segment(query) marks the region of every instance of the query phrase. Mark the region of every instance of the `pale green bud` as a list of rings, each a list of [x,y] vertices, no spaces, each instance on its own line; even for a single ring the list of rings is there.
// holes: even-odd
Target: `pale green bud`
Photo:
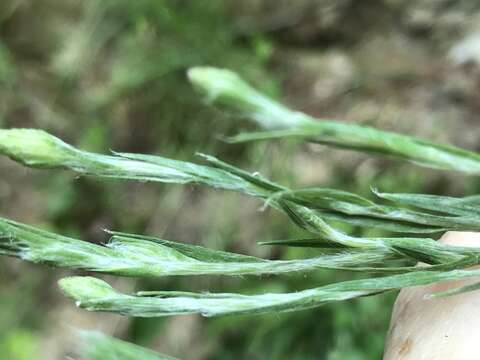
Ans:
[[[257,95],[255,90],[244,81],[235,73],[229,70],[210,67],[195,67],[188,70],[188,78],[197,90],[205,95],[209,101],[230,106],[237,107],[241,110],[245,110],[245,107],[254,109],[255,107],[253,99],[250,99],[252,92]]]
[[[252,118],[263,127],[269,129],[284,129],[296,125],[304,124],[311,122],[308,118],[302,114],[293,112],[277,102],[260,93],[232,71],[210,67],[195,67],[188,70],[188,77],[193,86],[202,94],[205,96],[207,101],[233,112]]]
[[[0,153],[8,156],[14,160],[18,161],[28,166],[37,167],[56,167],[66,165],[69,161],[73,159],[76,152],[74,148],[55,137],[41,130],[29,129],[0,129]]]
[[[84,302],[94,301],[98,299],[103,299],[112,296],[118,296],[118,293],[107,283],[99,279],[92,277],[68,277],[60,280],[58,284],[64,293],[71,298],[77,300],[77,305],[80,306]]]

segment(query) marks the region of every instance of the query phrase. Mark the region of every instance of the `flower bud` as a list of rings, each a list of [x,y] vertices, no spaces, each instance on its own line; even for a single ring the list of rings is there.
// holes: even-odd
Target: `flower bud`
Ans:
[[[74,148],[55,137],[41,130],[29,129],[0,129],[0,153],[8,156],[14,160],[18,161],[28,166],[37,167],[58,167],[66,164],[73,159],[76,152]]]
[[[311,122],[302,114],[293,112],[259,92],[242,79],[242,78],[232,71],[210,67],[195,67],[188,70],[188,77],[190,81],[197,90],[206,97],[207,101],[212,103],[217,106],[252,119],[265,129],[287,129],[295,125],[305,124]]]
[[[61,279],[58,284],[64,293],[69,297],[77,301],[77,306],[82,306],[82,302],[88,302],[110,297],[113,296],[118,296],[118,293],[107,283],[99,279],[92,277],[85,277],[77,276],[75,277],[69,277]]]

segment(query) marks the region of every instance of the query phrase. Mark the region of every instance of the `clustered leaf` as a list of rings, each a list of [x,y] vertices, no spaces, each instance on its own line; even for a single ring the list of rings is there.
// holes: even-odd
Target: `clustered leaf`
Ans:
[[[460,198],[415,194],[395,194],[372,191],[378,199],[374,201],[348,192],[324,188],[291,189],[273,182],[256,173],[252,174],[208,155],[199,154],[207,164],[203,165],[151,155],[116,153],[105,155],[80,150],[43,131],[27,129],[0,130],[0,153],[29,167],[69,169],[81,175],[153,182],[202,185],[237,192],[258,198],[269,206],[286,214],[292,222],[310,234],[298,239],[274,240],[261,243],[265,245],[306,246],[314,248],[321,253],[314,258],[289,260],[268,260],[133,234],[110,232],[111,238],[106,244],[100,245],[51,233],[9,220],[0,218],[0,254],[61,267],[82,269],[125,276],[212,275],[280,274],[324,268],[394,275],[343,282],[291,293],[254,295],[197,293],[170,291],[141,292],[134,294],[120,294],[104,281],[91,277],[71,277],[60,281],[61,289],[81,307],[93,311],[107,311],[126,315],[146,317],[196,313],[208,316],[292,311],[316,307],[327,303],[440,281],[472,278],[480,275],[480,270],[464,270],[480,263],[480,248],[453,247],[425,237],[448,230],[480,231],[480,196]],[[428,166],[476,174],[480,173],[480,155],[452,147],[439,145],[406,136],[360,126],[329,121],[317,121],[304,114],[292,111],[257,91],[232,72],[211,68],[194,68],[189,71],[189,79],[211,102],[253,119],[268,132],[240,135],[235,141],[281,137],[294,137],[327,144],[399,157]],[[347,234],[332,226],[332,220],[363,227],[376,227],[402,235],[398,237],[357,237]],[[448,296],[477,289],[480,285],[474,283],[430,297]],[[423,266],[413,266],[420,261]]]
[[[59,235],[9,220],[0,218],[0,254],[18,257],[36,263],[44,263],[54,266],[85,270],[134,277],[151,277],[181,275],[254,275],[312,271],[319,268],[353,270],[360,265],[377,265],[380,272],[385,261],[395,257],[387,251],[376,250],[365,253],[353,250],[321,255],[313,258],[290,260],[266,260],[256,257],[214,250],[199,246],[169,241],[152,237],[113,232],[109,241],[104,246]]]
[[[429,210],[437,211],[437,213],[398,207],[406,202],[389,197],[396,202],[393,206],[379,204],[355,194],[343,191],[325,188],[313,188],[292,190],[268,180],[257,174],[252,174],[207,155],[199,154],[209,165],[201,165],[189,162],[174,160],[159,156],[123,153],[117,153],[106,155],[82,151],[43,131],[30,129],[0,130],[0,153],[31,167],[44,168],[60,168],[69,169],[80,174],[100,177],[182,184],[198,184],[226,190],[232,190],[263,199],[268,205],[282,210],[293,217],[300,207],[310,209],[310,215],[365,227],[376,227],[395,232],[412,233],[436,233],[447,230],[480,230],[480,215],[478,211],[460,216],[452,210],[447,213],[438,211],[435,204],[431,204]],[[329,237],[332,231],[322,224],[320,233]],[[467,199],[458,201],[473,201]],[[322,221],[317,221],[318,226]]]
[[[286,213],[294,223],[306,230],[318,236],[320,240],[333,242],[346,247],[385,250],[398,254],[394,247],[403,249],[411,254],[418,254],[413,258],[425,260],[425,248],[430,252],[430,262],[452,261],[451,253],[446,255],[443,248],[430,239],[422,239],[419,246],[419,239],[403,238],[360,238],[347,235],[331,226],[322,219],[325,212],[336,215],[337,219],[342,215],[347,223],[350,215],[357,216],[357,220],[365,218],[369,221],[394,220],[405,225],[416,222],[415,226],[409,226],[412,230],[419,225],[430,227],[430,231],[436,231],[441,222],[449,230],[475,229],[480,218],[438,215],[401,208],[376,204],[357,195],[330,189],[308,189],[293,191],[270,181],[257,174],[254,175],[223,162],[211,156],[201,155],[209,164],[208,166],[173,160],[157,156],[120,153],[105,155],[78,150],[55,137],[42,131],[23,129],[0,130],[0,135],[12,133],[15,138],[15,147],[9,146],[8,141],[2,148],[5,154],[25,164],[32,164],[30,153],[36,153],[34,167],[67,168],[82,174],[123,179],[148,180],[169,183],[195,183],[222,189],[236,191],[265,200],[267,204]],[[24,147],[28,147],[35,135],[42,139],[32,143],[54,144],[52,151],[64,149],[66,156],[50,157],[46,149],[37,152],[31,151],[17,151],[21,143]],[[42,157],[42,151],[47,153]]]

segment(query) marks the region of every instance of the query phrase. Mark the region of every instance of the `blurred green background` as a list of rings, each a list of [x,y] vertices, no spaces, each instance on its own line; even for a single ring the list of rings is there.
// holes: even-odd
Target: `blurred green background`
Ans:
[[[371,185],[383,190],[458,195],[478,193],[480,183],[471,178],[422,169],[406,164],[349,152],[287,142],[228,145],[217,139],[249,126],[205,105],[189,86],[185,74],[188,66],[209,65],[233,69],[265,92],[295,108],[319,117],[362,123],[480,150],[478,116],[480,93],[480,5],[477,1],[327,0],[206,0],[136,0],[2,0],[0,7],[0,126],[42,128],[84,149],[101,152],[113,150],[159,154],[171,158],[195,160],[195,151],[206,152],[292,187],[325,186],[354,191],[369,197]],[[5,360],[61,359],[74,353],[77,344],[70,328],[98,329],[115,336],[184,359],[296,359],[361,360],[381,358],[393,297],[384,295],[327,306],[316,310],[266,316],[207,319],[191,316],[144,320],[89,313],[76,308],[58,292],[56,280],[72,272],[1,258],[0,263],[0,353]],[[301,233],[279,213],[260,211],[261,203],[239,195],[200,188],[79,178],[69,172],[28,170],[6,159],[0,159],[0,216],[100,243],[106,239],[103,228],[134,232],[270,258],[312,257],[312,249],[284,249],[255,246],[258,240],[291,238]],[[204,277],[137,280],[106,277],[123,291],[158,289],[260,293],[270,291],[293,291],[354,277],[351,273],[323,272],[302,275],[225,278]]]

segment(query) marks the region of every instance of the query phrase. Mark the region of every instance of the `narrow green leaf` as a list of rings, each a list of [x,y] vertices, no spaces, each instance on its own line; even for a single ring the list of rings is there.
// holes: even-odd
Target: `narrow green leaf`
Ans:
[[[420,224],[430,228],[471,229],[478,225],[478,217],[438,216],[396,207],[379,205],[355,195],[327,189],[312,189],[292,191],[263,178],[243,171],[210,156],[204,156],[212,166],[205,166],[153,156],[132,154],[102,155],[77,150],[47,133],[30,130],[14,130],[0,130],[0,144],[6,134],[0,151],[22,162],[33,166],[69,168],[82,174],[125,179],[148,180],[171,183],[196,183],[240,192],[263,199],[271,206],[284,212],[295,224],[324,239],[350,248],[363,249],[393,256],[401,254],[434,264],[458,260],[458,251],[441,249],[432,239],[410,239],[361,238],[350,236],[334,228],[323,219],[322,209],[346,220],[346,215],[351,215],[353,224],[363,224],[359,217],[364,217],[363,226],[373,219],[379,227],[383,223],[379,220],[396,221],[401,225]],[[82,250],[75,250],[67,256],[58,256],[69,247],[41,247],[37,239],[33,242],[25,242],[26,235],[19,241],[3,241],[1,247],[3,254],[20,256],[31,261],[46,262],[59,266],[75,267],[133,276],[145,276],[145,266],[151,256],[159,257],[159,264],[163,264],[173,256],[178,258],[174,266],[150,266],[150,276],[198,273],[212,274],[217,273],[239,274],[252,273],[272,273],[290,271],[299,264],[288,263],[251,264],[249,269],[245,262],[236,268],[232,263],[226,271],[212,263],[199,264],[192,259],[188,259],[175,249],[159,244],[143,243],[132,249],[131,244],[124,239],[114,241],[105,247],[87,249],[89,245],[78,245]],[[317,267],[337,266],[337,259],[318,259]],[[28,147],[31,139],[40,148],[38,153]],[[50,151],[59,152],[56,156],[41,155]],[[14,144],[9,140],[8,133],[15,138]],[[106,256],[116,261],[104,262]],[[20,251],[26,246],[30,251]],[[62,242],[72,241],[63,237]],[[310,263],[307,268],[315,267]],[[394,228],[386,222],[386,226]]]
[[[389,206],[377,204],[365,198],[347,192],[325,188],[306,188],[308,189],[288,190],[280,191],[273,194],[267,199],[267,205],[275,201],[288,200],[311,209],[318,209],[323,218],[338,219],[344,223],[351,219],[353,224],[357,224],[368,227],[373,226],[397,232],[428,233],[438,232],[445,229],[456,230],[466,230],[475,231],[480,230],[480,213],[478,209],[468,212],[468,208],[473,209],[473,206],[461,205],[450,205],[455,208],[449,215],[439,214],[434,214],[430,212],[416,211],[396,206]],[[376,192],[380,198],[397,199],[398,205],[411,205],[415,202],[425,204],[428,197],[432,203],[434,197],[437,207],[440,203],[451,204],[455,201],[461,201],[461,199],[454,198],[425,195],[425,200],[419,199],[414,201],[414,195],[404,194],[383,194]],[[458,216],[459,210],[463,210],[463,216]],[[432,210],[433,204],[426,210]]]
[[[454,227],[447,228],[428,225],[405,222],[398,220],[375,218],[371,216],[365,216],[349,215],[327,211],[321,210],[317,210],[317,213],[324,219],[343,223],[368,229],[371,228],[376,228],[396,233],[421,234],[436,234],[444,232],[448,230],[454,230]],[[455,229],[464,230],[471,230],[475,227],[470,226],[463,228],[455,224]]]
[[[269,131],[239,135],[229,140],[233,142],[238,142],[282,138],[293,138],[386,156],[386,155],[404,159],[427,167],[464,172],[470,174],[480,174],[480,155],[475,153],[452,146],[442,145],[408,136],[380,130],[370,127],[314,118],[302,113],[291,110],[256,90],[231,71],[209,67],[195,67],[190,69],[188,73],[190,81],[197,90],[206,97],[207,102],[248,118],[255,122],[258,126]]]
[[[300,226],[312,230],[332,233],[336,232],[327,224],[322,222],[321,218],[338,220],[366,227],[373,226],[396,232],[433,233],[444,229],[453,230],[480,230],[480,215],[473,213],[468,216],[446,216],[411,210],[399,207],[380,205],[354,194],[342,191],[318,188],[291,190],[266,179],[257,174],[251,174],[210,156],[202,155],[211,166],[206,166],[149,155],[119,153],[112,155],[104,155],[87,152],[76,149],[53,136],[42,131],[23,129],[0,130],[0,152],[28,166],[70,169],[80,174],[143,181],[184,184],[191,183],[240,192],[245,194],[263,199],[269,205],[285,212]],[[314,216],[316,224],[309,220],[309,216]],[[294,204],[305,208],[293,209]],[[313,209],[319,212],[315,214],[311,213]]]
[[[51,233],[5,219],[0,219],[0,254],[19,257],[28,261],[75,269],[81,269],[125,276],[146,277],[180,275],[247,275],[276,274],[300,271],[311,271],[324,268],[331,269],[345,269],[368,264],[378,264],[382,267],[386,265],[386,261],[395,257],[391,251],[379,249],[365,253],[346,251],[336,254],[328,254],[306,259],[290,260],[266,260],[255,257],[208,249],[200,246],[178,243],[151,237],[120,233],[115,233],[107,244],[99,245]]]
[[[480,217],[480,206],[476,205],[470,205],[461,199],[453,197],[442,196],[421,194],[403,194],[383,193],[375,191],[376,195],[381,198],[386,199],[398,204],[416,207],[422,209],[426,209],[435,212],[448,214],[464,218]]]
[[[435,271],[420,271],[383,277],[342,282],[292,293],[269,293],[258,295],[243,295],[228,293],[212,294],[208,293],[168,292],[154,292],[129,295],[120,293],[101,280],[89,277],[73,277],[60,280],[59,285],[66,295],[76,301],[77,306],[90,311],[103,311],[138,317],[160,317],[165,316],[198,313],[208,317],[213,316],[237,314],[252,314],[273,313],[295,311],[314,308],[325,304],[413,286],[425,285],[441,281],[466,279],[480,276],[480,270],[454,270],[445,272]]]

